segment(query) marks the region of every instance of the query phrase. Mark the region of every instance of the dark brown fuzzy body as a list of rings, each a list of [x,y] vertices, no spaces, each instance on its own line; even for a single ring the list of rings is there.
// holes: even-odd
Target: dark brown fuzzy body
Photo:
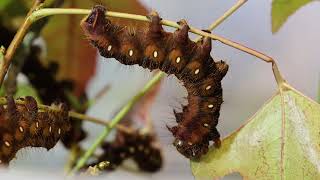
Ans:
[[[196,43],[190,40],[188,36],[189,26],[183,21],[180,22],[182,28],[173,33],[165,32],[160,24],[161,18],[156,14],[151,14],[149,26],[143,29],[136,29],[133,34],[128,27],[122,27],[112,24],[105,16],[106,9],[101,6],[95,6],[92,11],[91,14],[82,21],[81,25],[86,35],[94,46],[97,47],[101,55],[107,58],[114,58],[124,65],[132,65],[137,64],[143,67],[151,70],[158,69],[168,74],[174,74],[178,79],[182,81],[188,92],[188,105],[184,107],[182,112],[178,113],[174,111],[178,125],[169,129],[176,139],[174,144],[179,152],[189,158],[198,158],[208,151],[209,141],[214,140],[218,145],[220,136],[216,128],[218,122],[220,107],[223,101],[222,96],[221,80],[227,72],[229,66],[222,61],[216,63],[210,55],[211,49],[211,39],[205,38]]]
[[[114,170],[126,160],[131,158],[136,163],[140,170],[147,172],[155,172],[160,170],[163,164],[163,160],[161,150],[156,143],[155,134],[145,134],[138,131],[135,131],[131,133],[120,132],[118,131],[114,142],[105,142],[102,146],[103,154],[97,158],[97,162],[89,166],[95,165],[103,161],[107,161],[110,162],[110,166],[105,170]]]
[[[8,97],[8,102],[6,106],[0,104],[0,137],[3,139],[0,139],[0,165],[7,165],[15,156],[18,151],[23,148],[28,147],[42,147],[48,150],[54,147],[58,141],[70,128],[70,123],[68,117],[68,112],[66,108],[62,105],[58,105],[55,107],[61,110],[57,111],[39,111],[38,108],[37,103],[33,97],[27,97],[24,99],[25,103],[24,105],[16,104],[12,97]]]

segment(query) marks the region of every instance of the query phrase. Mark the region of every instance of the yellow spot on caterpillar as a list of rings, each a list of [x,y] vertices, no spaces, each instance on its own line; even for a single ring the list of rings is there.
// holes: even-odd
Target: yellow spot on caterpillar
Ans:
[[[210,126],[206,123],[202,125],[205,127],[207,127]]]
[[[181,58],[179,57],[176,58],[176,63],[178,64],[181,60]]]
[[[23,127],[20,126],[19,129],[19,130],[22,134],[24,131]]]
[[[158,57],[158,53],[159,52],[155,51],[153,53],[154,58],[157,58]]]
[[[134,53],[134,52],[131,48],[129,51],[129,56],[132,57]]]
[[[212,89],[211,88],[210,84],[209,86],[206,87],[206,90]]]
[[[210,108],[210,109],[214,107],[211,103],[209,106],[208,104],[208,108]]]
[[[61,128],[58,129],[58,133],[60,136],[61,132]]]
[[[198,70],[197,68],[194,73],[196,75],[200,72],[199,68]]]
[[[112,45],[110,45],[107,47],[107,51],[111,51],[112,49]]]
[[[12,146],[11,145],[8,141],[5,141],[5,145],[8,147]]]

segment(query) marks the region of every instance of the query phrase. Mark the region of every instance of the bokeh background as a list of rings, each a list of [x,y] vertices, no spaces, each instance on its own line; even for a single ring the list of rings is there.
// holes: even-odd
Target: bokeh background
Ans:
[[[312,99],[316,99],[319,84],[320,64],[320,53],[319,49],[320,39],[319,11],[320,3],[315,2],[307,5],[297,11],[275,35],[271,33],[271,0],[259,1],[248,1],[240,10],[239,10],[215,30],[214,33],[265,53],[272,57],[276,60],[285,79],[294,87]],[[223,81],[224,99],[218,128],[223,137],[227,135],[236,129],[259,109],[277,90],[275,81],[270,65],[254,57],[224,45],[215,41],[212,54],[216,60],[225,60],[230,66],[229,71]],[[172,138],[165,127],[166,123],[170,125],[174,123],[172,108],[179,108],[179,104],[185,103],[184,97],[186,93],[183,87],[178,84],[176,79],[168,76],[163,82],[160,93],[152,108],[152,118],[161,143],[164,150],[165,164],[162,170],[155,174],[139,174],[120,170],[98,178],[116,179],[120,178],[127,179],[193,179],[190,169],[188,160],[178,154],[171,144]],[[86,89],[89,97],[93,96],[109,83],[112,87],[109,92],[100,99],[89,111],[89,115],[106,119],[110,119],[119,108],[129,100],[152,77],[152,73],[139,67],[126,67],[110,59],[105,59],[97,55],[96,73],[89,83]],[[163,0],[159,1],[147,0],[141,0],[141,3],[149,9],[157,10],[163,18],[176,21],[186,18],[190,24],[201,29],[205,29],[237,1],[233,0],[203,0],[199,1],[187,0]],[[0,176],[6,179],[15,175],[31,176],[40,175],[39,179],[44,176],[48,179],[62,178],[63,166],[67,158],[68,153],[60,144],[49,152],[39,149],[29,149],[19,152],[18,159],[11,164],[10,171],[16,172]],[[85,123],[90,135],[84,144],[87,148],[103,128],[89,123]],[[231,175],[224,179],[242,179],[237,175]],[[197,36],[191,35],[192,39]]]

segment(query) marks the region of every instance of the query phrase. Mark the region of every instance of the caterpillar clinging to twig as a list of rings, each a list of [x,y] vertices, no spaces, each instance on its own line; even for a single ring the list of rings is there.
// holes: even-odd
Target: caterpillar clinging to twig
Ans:
[[[25,102],[22,104],[16,104],[12,97],[7,97],[7,105],[0,105],[0,165],[7,165],[15,156],[20,149],[27,147],[43,147],[48,150],[54,147],[59,140],[70,128],[70,123],[68,117],[67,107],[63,104],[53,105],[57,111],[49,110],[43,111],[38,109],[38,105],[34,98],[28,96],[25,98],[19,100]]]
[[[178,79],[182,81],[188,92],[188,105],[183,107],[183,111],[179,113],[174,112],[178,125],[173,127],[168,127],[175,138],[174,144],[179,152],[188,158],[196,159],[208,151],[209,141],[213,140],[218,146],[220,142],[220,136],[216,128],[218,122],[220,107],[222,103],[222,92],[221,81],[228,70],[228,65],[221,61],[216,63],[210,55],[211,49],[211,38],[202,38],[202,40],[196,43],[190,40],[188,36],[189,27],[185,21],[180,21],[181,29],[176,30],[174,33],[165,32],[160,24],[161,20],[157,13],[153,13],[149,16],[150,22],[147,28],[137,28],[134,33],[128,28],[112,24],[110,20],[106,19],[106,9],[101,6],[95,6],[90,14],[81,22],[81,26],[86,35],[91,42],[99,51],[101,55],[107,58],[114,58],[124,65],[132,65],[137,64],[143,67],[151,70],[158,69],[168,74],[174,74]]]

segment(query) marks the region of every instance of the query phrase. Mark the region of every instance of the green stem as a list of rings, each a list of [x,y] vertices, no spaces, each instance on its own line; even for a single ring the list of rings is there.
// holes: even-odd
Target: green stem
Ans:
[[[254,56],[266,62],[271,63],[275,78],[279,87],[285,82],[281,75],[276,63],[274,59],[262,53],[252,49],[240,44],[227,39],[217,35],[208,33],[200,30],[193,27],[189,27],[191,32],[202,36],[209,37],[214,40],[220,41],[222,43],[242,51]],[[79,14],[89,14],[91,10],[85,9],[74,9],[52,8],[44,8],[34,12],[28,17],[26,22],[30,22],[32,23],[44,17],[52,15]],[[107,16],[136,20],[149,22],[149,20],[146,16],[133,14],[123,13],[108,11]],[[167,20],[163,20],[160,22],[164,25],[176,28],[180,28],[179,24],[175,22]],[[21,29],[25,32],[27,30],[24,28]]]
[[[122,119],[130,110],[138,100],[142,97],[156,84],[165,76],[165,73],[161,72],[160,72],[154,76],[143,88],[142,90],[127,103],[111,121],[108,126],[106,126],[104,130],[101,134],[95,141],[92,145],[79,160],[74,168],[71,173],[72,175],[85,165],[87,161],[90,157],[101,144],[109,134],[111,131]]]
[[[35,0],[35,1],[32,7],[29,11],[27,17],[22,25],[19,29],[14,38],[10,44],[4,56],[3,61],[0,62],[0,86],[2,85],[4,78],[6,74],[11,63],[13,57],[17,49],[23,40],[29,28],[32,24],[32,23],[28,17],[39,7],[40,7],[43,2],[44,1],[39,0]]]
[[[224,44],[242,51],[254,56],[266,62],[271,63],[275,78],[279,88],[280,90],[285,82],[285,81],[280,73],[280,72],[274,59],[262,53],[250,48],[217,35],[208,33],[198,29],[190,26],[190,32],[206,37],[210,37],[211,39],[219,41]],[[91,10],[83,9],[72,9],[52,8],[44,8],[46,9],[41,9],[31,14],[30,18],[33,22],[41,18],[52,15],[67,14],[89,14]],[[129,19],[149,22],[150,21],[146,16],[133,14],[124,13],[108,11],[106,15],[111,17],[124,18]],[[180,28],[179,24],[175,22],[167,20],[163,20],[162,19],[161,24],[172,27],[176,28]]]

